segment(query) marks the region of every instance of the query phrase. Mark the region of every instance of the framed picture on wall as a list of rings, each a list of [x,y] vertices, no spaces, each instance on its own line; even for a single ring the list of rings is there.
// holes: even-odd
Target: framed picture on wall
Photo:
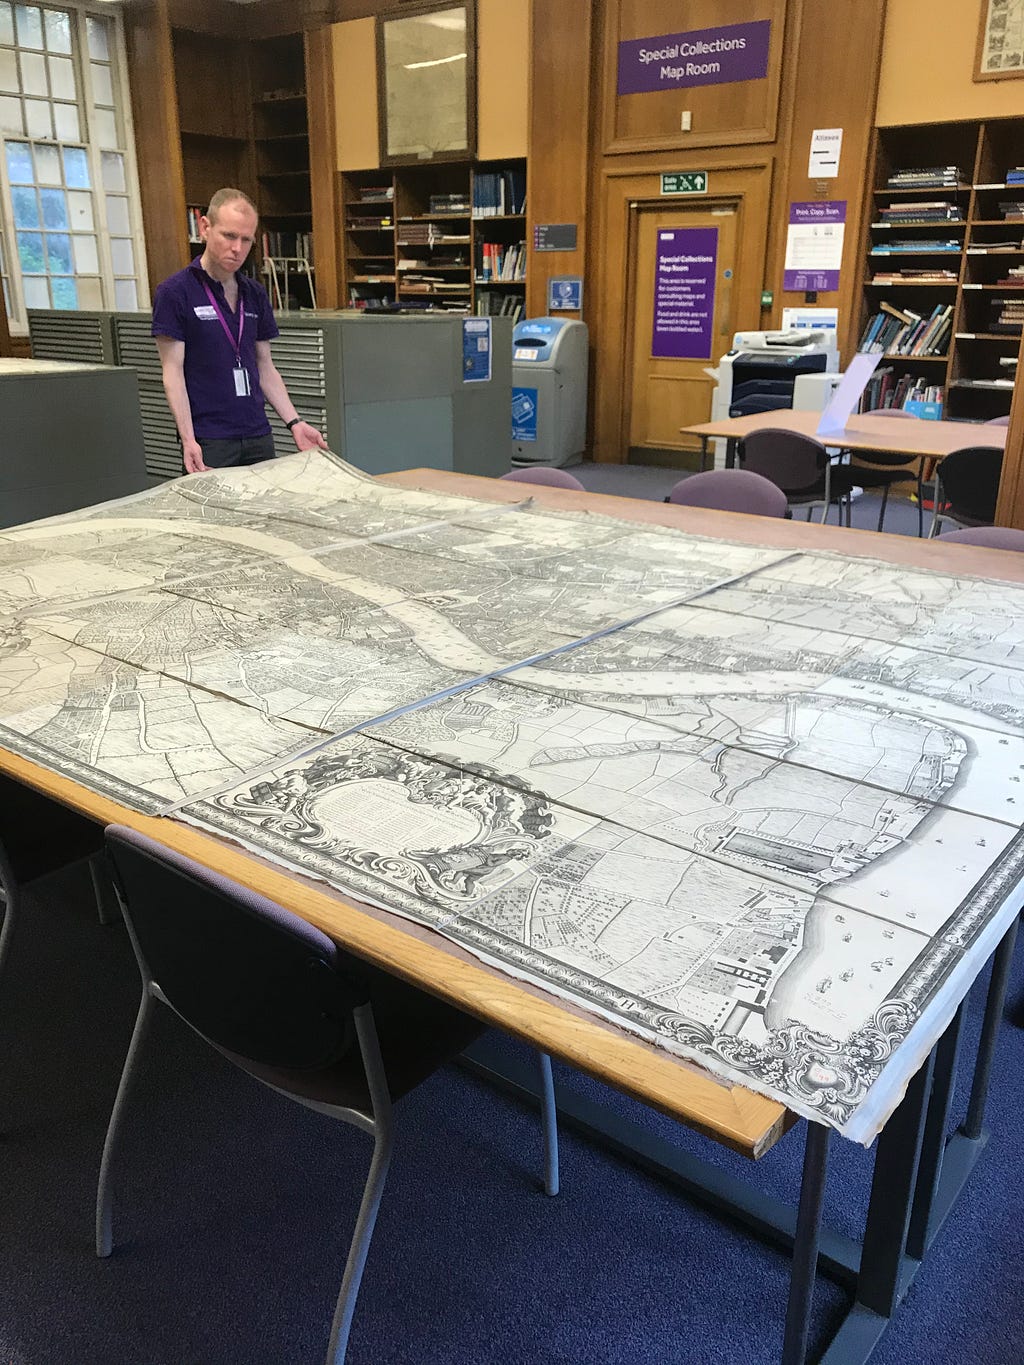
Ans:
[[[476,130],[475,0],[455,4],[434,2],[403,6],[401,13],[377,15],[378,100],[382,166],[445,160],[464,160],[474,155]]]
[[[1024,0],[982,0],[974,80],[979,81],[1024,77]]]

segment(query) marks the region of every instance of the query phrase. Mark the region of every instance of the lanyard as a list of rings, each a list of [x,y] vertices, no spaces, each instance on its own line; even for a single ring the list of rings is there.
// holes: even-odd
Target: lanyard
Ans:
[[[241,289],[239,289],[238,306],[239,322],[237,340],[233,335],[212,291],[204,279],[203,287],[216,313],[223,330],[235,355],[237,365],[241,368],[241,358],[240,354],[244,325],[245,312]]]

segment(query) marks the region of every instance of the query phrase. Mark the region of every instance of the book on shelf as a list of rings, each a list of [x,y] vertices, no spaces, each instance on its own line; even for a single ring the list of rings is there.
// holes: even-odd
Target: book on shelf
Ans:
[[[897,271],[879,272],[872,276],[871,283],[875,285],[910,284],[944,284],[955,285],[958,280],[958,272],[942,269],[902,269]]]
[[[470,214],[470,199],[468,194],[464,192],[451,192],[449,193],[434,193],[429,196],[429,213],[437,215],[456,215]]]
[[[498,281],[521,281],[525,279],[526,252],[526,242],[519,242],[511,245],[489,242],[477,243],[476,258],[476,272],[478,280],[483,282]]]
[[[875,256],[905,253],[914,254],[942,252],[960,254],[963,245],[958,239],[930,239],[926,238],[914,239],[892,239],[886,242],[874,243],[869,254]]]
[[[1024,287],[1024,265],[1010,268],[1005,276],[996,280],[995,284],[999,286]]]
[[[896,189],[929,188],[941,188],[956,187],[965,181],[960,167],[953,165],[941,167],[914,167],[896,170],[887,177],[887,188]]]
[[[398,246],[427,246],[432,248],[439,245],[469,244],[470,239],[469,233],[448,233],[434,223],[416,222],[402,222],[397,241]]]
[[[358,198],[355,202],[362,203],[392,203],[394,198],[394,185],[389,185],[358,187],[356,191]]]
[[[937,305],[928,317],[909,309],[900,309],[882,302],[878,312],[869,319],[857,350],[874,354],[902,355],[909,357],[937,356],[945,353],[952,324],[952,305]]]
[[[202,240],[200,228],[200,218],[206,214],[206,208],[198,206],[187,206],[186,211],[188,240],[192,243],[198,243]]]
[[[912,403],[938,404],[941,412],[942,386],[922,380],[906,373],[897,376],[892,366],[885,366],[875,371],[865,388],[860,405],[861,412],[883,409],[905,408]]]
[[[1004,220],[1008,222],[1024,221],[1024,200],[1019,201],[1015,200],[1007,200],[998,202],[998,210]]]
[[[519,215],[525,213],[526,195],[526,171],[508,169],[495,172],[475,172],[473,180],[473,218],[479,217]]]
[[[392,216],[388,213],[373,216],[356,214],[350,212],[346,221],[346,228],[351,229],[391,229],[394,224]]]
[[[313,262],[313,235],[309,232],[264,231],[261,240],[263,257],[302,259],[312,266]]]
[[[888,225],[903,225],[911,223],[926,223],[952,221],[963,221],[963,214],[959,204],[947,201],[903,201],[879,210],[879,221]]]

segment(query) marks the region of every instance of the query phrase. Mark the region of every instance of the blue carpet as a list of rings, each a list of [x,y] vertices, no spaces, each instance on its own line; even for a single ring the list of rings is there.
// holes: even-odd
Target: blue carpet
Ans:
[[[102,1138],[138,1003],[138,978],[123,928],[98,925],[84,871],[76,868],[39,886],[18,926],[0,997],[0,1362],[4,1365],[296,1365],[321,1361],[369,1150],[367,1138],[263,1090],[195,1040],[165,1009],[160,1015],[129,1123],[115,1206],[116,1253],[104,1263],[92,1255],[92,1200]],[[562,1134],[562,1195],[552,1200],[539,1193],[540,1141],[536,1115],[458,1069],[447,1069],[402,1102],[395,1157],[357,1311],[349,1355],[351,1365],[767,1365],[778,1359],[787,1259],[571,1134]],[[990,1107],[992,1143],[875,1361],[880,1365],[1018,1365],[1024,1358],[1020,1176],[1024,1032],[1008,1027],[1001,1036]],[[620,1097],[609,1096],[625,1113],[783,1197],[795,1196],[802,1152],[800,1127],[755,1167]],[[857,1232],[871,1165],[869,1153],[835,1139],[826,1219],[839,1230]],[[845,1306],[844,1292],[824,1281],[816,1297],[815,1338],[819,1350]],[[980,985],[968,1024],[977,1033]],[[602,1089],[562,1071],[569,1083]]]

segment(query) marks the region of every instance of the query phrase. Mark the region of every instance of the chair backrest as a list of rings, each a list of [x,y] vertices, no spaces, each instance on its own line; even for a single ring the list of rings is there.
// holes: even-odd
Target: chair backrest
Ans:
[[[944,533],[937,538],[942,541],[968,544],[1012,551],[1024,552],[1024,530],[1000,526],[979,526]]]
[[[944,457],[939,466],[939,479],[943,496],[950,505],[949,514],[953,519],[990,524],[994,519],[1004,451],[996,447],[980,445],[961,448]]]
[[[667,500],[671,503],[765,516],[784,517],[788,506],[786,495],[781,488],[759,474],[745,469],[720,469],[693,474],[679,481],[670,492]]]
[[[987,420],[984,424],[989,426],[1008,427],[1010,420],[1009,415],[992,418]]]
[[[321,1068],[343,1056],[354,1040],[352,1011],[367,995],[342,969],[341,955],[331,939],[275,903],[125,827],[110,826],[105,837],[117,887],[141,967],[185,1021],[214,1045],[267,1067],[309,1070]]]
[[[914,414],[902,408],[875,408],[860,414],[862,416],[869,416],[892,417],[900,419],[921,420]]]
[[[500,476],[501,479],[531,484],[549,486],[584,491],[584,485],[572,475],[560,469],[548,467],[518,468]]]
[[[757,473],[787,492],[794,492],[812,487],[818,480],[828,457],[825,447],[813,438],[781,428],[766,428],[744,436],[741,449],[741,457],[744,469]]]

